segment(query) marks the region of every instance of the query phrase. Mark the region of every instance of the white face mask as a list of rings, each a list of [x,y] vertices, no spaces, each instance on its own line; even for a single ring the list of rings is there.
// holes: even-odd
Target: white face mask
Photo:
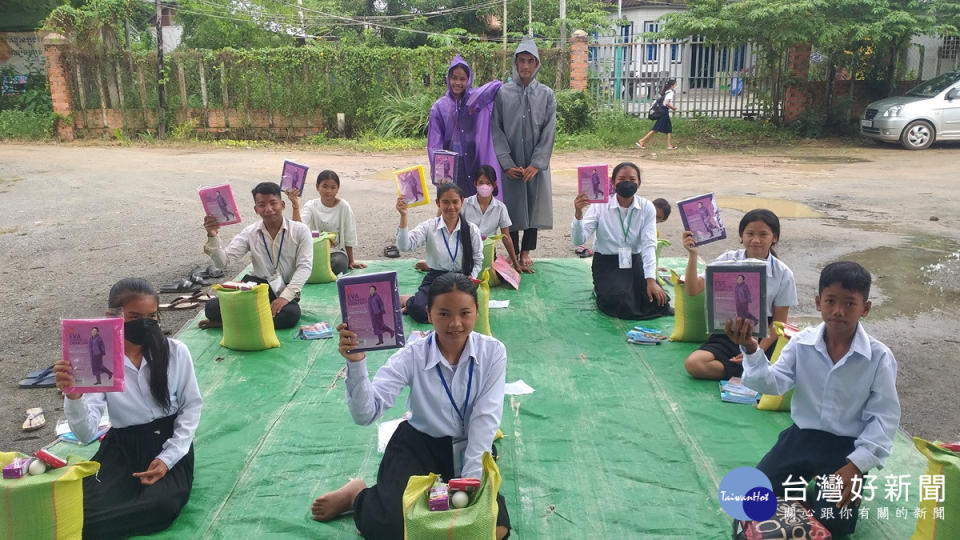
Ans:
[[[477,186],[477,193],[482,197],[490,197],[493,192],[493,186],[487,184],[484,184]]]

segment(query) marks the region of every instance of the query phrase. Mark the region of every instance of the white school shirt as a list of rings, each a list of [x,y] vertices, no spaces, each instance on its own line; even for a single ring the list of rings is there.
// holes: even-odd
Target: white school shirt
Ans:
[[[667,91],[664,95],[663,104],[664,106],[671,105],[672,105],[675,95],[675,91],[671,89]]]
[[[854,451],[846,457],[864,473],[873,468],[881,468],[892,449],[901,413],[896,387],[897,364],[892,351],[882,343],[868,335],[863,326],[859,324],[849,351],[835,365],[829,355],[824,338],[825,322],[814,328],[808,328],[791,338],[774,364],[770,365],[762,348],[751,354],[744,354],[742,384],[756,391],[773,395],[781,395],[795,387],[791,405],[791,417],[798,428],[826,431],[841,436],[855,437]]]
[[[487,208],[486,212],[482,212],[477,195],[465,198],[461,213],[470,223],[477,225],[481,235],[483,238],[499,234],[501,229],[505,227],[509,228],[512,224],[510,219],[508,210],[504,203],[492,197],[490,203]]]
[[[462,221],[459,217],[453,233],[448,233],[442,216],[424,221],[411,230],[404,228],[398,228],[396,241],[399,251],[411,251],[420,247],[426,245],[426,253],[425,260],[430,269],[452,272],[462,272],[463,247],[459,241],[460,229]],[[470,223],[474,265],[470,277],[476,279],[482,269],[483,261],[483,243],[477,224]]]
[[[359,425],[370,425],[395,404],[395,400],[405,386],[411,387],[406,406],[410,413],[408,421],[412,427],[432,437],[467,438],[462,471],[453,471],[457,476],[480,478],[482,473],[482,453],[490,450],[502,416],[507,356],[505,346],[495,338],[472,332],[454,370],[439,350],[433,333],[411,343],[392,355],[370,381],[365,360],[358,362],[346,361],[347,373],[345,382],[347,403],[354,421]],[[437,370],[439,365],[453,398],[466,419],[463,425],[444,388]],[[464,410],[471,359],[474,363],[473,377],[468,404]]]
[[[574,219],[571,225],[571,237],[575,246],[585,244],[592,234],[597,233],[593,248],[598,253],[606,255],[617,255],[620,247],[629,247],[632,253],[641,253],[644,276],[648,278],[656,278],[656,210],[651,202],[635,195],[632,203],[628,209],[620,207],[616,197],[612,196],[608,203],[593,203],[586,209],[582,220]],[[623,230],[627,225],[629,229],[625,241]]]
[[[125,355],[124,362],[124,388],[123,392],[86,393],[79,399],[75,400],[64,397],[64,411],[71,430],[80,441],[91,441],[96,433],[104,408],[108,407],[112,427],[119,428],[145,424],[175,413],[173,436],[163,443],[163,450],[156,458],[164,462],[168,468],[173,468],[188,451],[198,425],[202,407],[202,402],[191,356],[185,344],[177,340],[168,339],[170,354],[168,372],[168,384],[170,399],[170,410],[164,411],[152,396],[149,383],[151,374],[149,361],[143,358],[139,371]]]
[[[798,299],[795,280],[793,273],[783,262],[769,253],[767,261],[766,284],[766,293],[767,301],[766,312],[768,318],[773,316],[774,307],[793,307],[798,305]],[[744,249],[726,251],[716,258],[713,262],[732,261],[738,261],[746,259]]]
[[[252,263],[253,275],[269,281],[277,269],[284,285],[281,291],[273,291],[277,296],[292,301],[298,297],[302,288],[312,271],[313,261],[313,240],[309,227],[303,223],[284,218],[281,229],[273,239],[261,220],[246,227],[232,239],[226,249],[221,249],[219,236],[209,237],[203,251],[208,254],[216,265],[222,268],[250,252]]]
[[[302,221],[312,231],[332,232],[337,233],[335,244],[331,247],[332,251],[344,252],[346,247],[353,247],[357,245],[357,234],[355,217],[351,207],[347,201],[342,199],[332,208],[324,205],[320,199],[314,199],[307,202],[302,209]]]

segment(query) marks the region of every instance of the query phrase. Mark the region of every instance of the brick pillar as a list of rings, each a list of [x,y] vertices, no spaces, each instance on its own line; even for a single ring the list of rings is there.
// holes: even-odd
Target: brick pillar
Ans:
[[[74,128],[71,117],[72,109],[70,75],[62,59],[64,53],[67,46],[67,40],[61,34],[51,33],[45,36],[42,41],[45,49],[46,65],[54,113],[60,116],[56,122],[56,131],[61,140],[70,141],[75,139]]]
[[[570,89],[575,90],[587,91],[588,69],[588,46],[587,33],[582,30],[577,30],[573,32],[570,41]]]
[[[788,55],[789,69],[788,76],[790,80],[795,80],[798,84],[791,84],[786,87],[783,107],[784,115],[784,122],[788,124],[798,120],[805,110],[807,105],[807,94],[811,47],[808,43],[807,45],[796,45],[789,50]]]

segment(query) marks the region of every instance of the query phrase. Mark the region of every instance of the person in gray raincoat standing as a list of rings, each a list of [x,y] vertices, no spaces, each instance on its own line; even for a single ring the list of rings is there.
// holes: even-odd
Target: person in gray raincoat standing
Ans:
[[[524,37],[514,54],[513,79],[502,86],[495,100],[491,127],[494,146],[501,169],[503,199],[513,223],[510,229],[514,245],[520,249],[520,261],[523,266],[531,266],[530,252],[536,249],[538,229],[552,229],[553,221],[551,176],[549,168],[556,130],[556,103],[553,90],[534,79],[541,66],[538,50],[532,39]],[[523,230],[522,243],[519,233]]]

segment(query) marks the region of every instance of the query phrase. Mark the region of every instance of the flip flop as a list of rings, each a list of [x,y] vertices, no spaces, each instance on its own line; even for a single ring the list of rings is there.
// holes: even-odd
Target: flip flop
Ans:
[[[199,291],[202,288],[201,285],[195,283],[187,279],[185,279],[177,282],[160,287],[159,292],[164,293],[191,292],[190,293]]]
[[[56,386],[55,375],[53,372],[53,366],[39,372],[34,372],[37,376],[31,377],[29,373],[27,378],[23,379],[19,382],[19,388],[25,389],[38,388],[51,388]]]
[[[394,245],[390,245],[385,248],[383,252],[384,256],[390,258],[400,258],[400,253],[398,247]]]
[[[23,431],[28,432],[37,430],[43,427],[46,423],[42,408],[31,408],[26,410],[26,418],[23,423],[22,426]]]

